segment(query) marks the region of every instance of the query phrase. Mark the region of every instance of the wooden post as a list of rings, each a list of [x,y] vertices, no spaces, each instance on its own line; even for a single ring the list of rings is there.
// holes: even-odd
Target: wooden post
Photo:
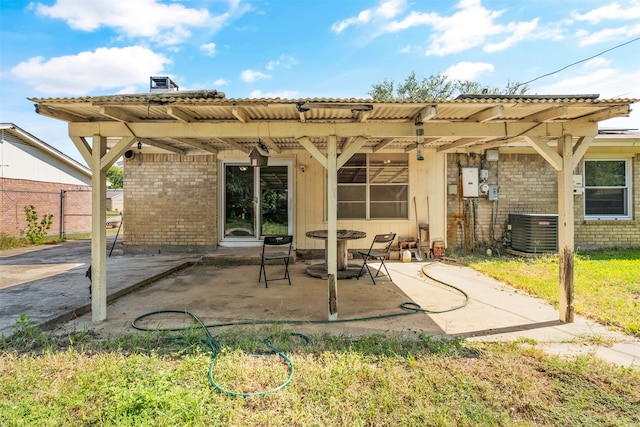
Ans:
[[[574,167],[572,135],[564,135],[558,142],[558,152],[562,159],[562,167],[558,174],[558,239],[559,261],[559,321],[570,323],[574,322],[574,220],[573,171]]]
[[[327,251],[328,287],[329,307],[328,320],[333,321],[338,320],[337,281],[337,139],[335,135],[328,135],[327,162],[327,216],[328,228]]]
[[[106,250],[106,169],[102,168],[101,163],[102,158],[106,152],[107,144],[107,138],[99,135],[94,135],[91,156],[92,184],[92,230],[91,253],[91,282],[92,294],[91,306],[93,323],[107,319],[107,311]]]

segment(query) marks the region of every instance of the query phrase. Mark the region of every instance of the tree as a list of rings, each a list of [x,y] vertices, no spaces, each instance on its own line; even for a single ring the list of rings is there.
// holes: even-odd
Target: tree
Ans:
[[[528,86],[515,82],[508,81],[504,89],[500,89],[496,87],[487,87],[478,82],[466,80],[451,80],[446,75],[442,74],[431,75],[420,80],[416,75],[415,72],[411,72],[402,84],[396,85],[393,80],[386,79],[380,83],[372,85],[372,90],[367,93],[374,99],[381,100],[416,100],[439,99],[451,99],[457,94],[491,94],[520,95],[525,94],[529,90]]]
[[[109,188],[115,189],[119,189],[123,188],[123,174],[122,170],[118,167],[114,165],[110,167],[106,173],[106,177],[110,184]]]

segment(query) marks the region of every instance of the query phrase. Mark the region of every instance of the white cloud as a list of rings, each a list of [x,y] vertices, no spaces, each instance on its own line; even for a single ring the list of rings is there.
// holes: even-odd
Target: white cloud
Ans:
[[[164,73],[164,66],[172,62],[169,59],[146,48],[138,46],[133,46],[122,48],[100,48],[93,51],[80,52],[79,54],[52,58],[48,60],[40,56],[31,58],[20,63],[11,69],[11,73],[14,77],[27,83],[41,93],[56,94],[85,95],[97,90],[129,89],[141,85],[146,85],[150,76]]]
[[[426,55],[435,55],[442,56],[460,52],[483,45],[486,52],[493,52],[506,49],[527,38],[540,38],[557,37],[557,32],[542,32],[538,25],[539,19],[535,18],[530,21],[522,22],[510,22],[505,25],[497,23],[498,18],[504,14],[504,10],[490,10],[482,6],[481,0],[461,0],[455,6],[458,11],[449,16],[440,15],[432,12],[426,13],[414,11],[402,19],[390,22],[382,28],[386,32],[397,32],[404,31],[416,26],[431,26],[434,30],[429,39],[429,44],[425,51]],[[494,43],[488,41],[502,35],[505,39]]]
[[[249,98],[275,98],[290,99],[294,99],[298,97],[298,91],[287,90],[267,92],[263,92],[260,90],[255,90],[250,93]]]
[[[223,86],[229,85],[230,81],[225,79],[220,78],[220,79],[215,80],[213,83],[214,87]]]
[[[594,9],[586,13],[582,14],[575,12],[571,14],[574,19],[580,21],[587,21],[593,24],[597,24],[606,20],[627,20],[640,18],[640,3],[636,1],[632,1],[628,3],[628,7],[624,7],[616,2]]]
[[[211,56],[215,55],[216,51],[216,44],[212,42],[209,43],[205,44],[204,44],[200,46],[200,49],[205,52],[206,55]]]
[[[582,38],[579,43],[580,46],[585,46],[618,40],[626,40],[630,37],[640,35],[640,24],[629,26],[624,26],[604,29],[591,33],[584,31],[579,32],[579,34]]]
[[[431,13],[411,12],[408,16],[401,20],[393,21],[385,25],[384,30],[386,32],[394,32],[403,31],[416,26],[425,25],[434,25],[443,18],[435,13]]]
[[[279,67],[283,67],[287,69],[290,69],[299,62],[295,58],[295,57],[287,55],[280,55],[278,59],[270,61],[266,66],[267,71],[271,71]]]
[[[198,9],[188,8],[178,3],[162,3],[155,0],[93,0],[80,3],[76,0],[57,0],[53,6],[37,3],[31,4],[38,14],[52,18],[64,20],[72,29],[89,32],[97,30],[102,27],[110,27],[130,38],[147,38],[156,43],[171,44],[178,44],[183,42],[191,36],[190,28],[205,28],[210,31],[219,29],[236,15],[241,14],[248,10],[248,6],[241,5],[239,1],[231,1],[229,10],[217,16],[212,16],[206,8]]]
[[[599,68],[610,64],[611,62],[610,60],[600,57],[598,57],[585,62],[584,67],[587,68]]]
[[[538,23],[539,19],[537,17],[531,21],[527,22],[510,23],[507,27],[507,31],[512,35],[499,43],[491,43],[486,45],[484,49],[487,52],[493,52],[505,50],[523,40],[529,39],[538,29]]]
[[[380,3],[376,8],[363,10],[358,15],[343,20],[333,24],[331,28],[333,32],[340,33],[350,26],[355,26],[392,19],[403,11],[407,7],[406,0],[388,0]]]
[[[561,78],[550,84],[545,85],[532,88],[532,93],[559,94],[599,94],[601,99],[619,98],[623,98],[627,97],[631,98],[640,96],[640,70],[623,71],[609,67],[594,70],[593,67],[586,66],[575,72],[571,73],[571,77],[565,78]],[[636,127],[640,124],[636,122]]]
[[[259,71],[249,69],[242,71],[242,72],[240,76],[242,81],[250,83],[254,82],[258,80],[266,79],[271,77],[270,75],[263,73]]]
[[[571,77],[559,79],[552,83],[543,86],[533,87],[531,93],[546,94],[599,94],[601,99],[628,98],[640,98],[640,70],[631,70],[623,71],[605,66],[597,71],[587,63],[584,67],[575,72],[569,73]],[[637,104],[633,104],[629,117],[614,118],[599,123],[599,128],[631,128],[636,129],[640,128],[640,110]]]
[[[493,72],[495,67],[491,64],[479,62],[471,63],[473,62],[461,62],[446,69],[443,73],[449,80],[469,80],[474,81],[481,75],[487,72]]]

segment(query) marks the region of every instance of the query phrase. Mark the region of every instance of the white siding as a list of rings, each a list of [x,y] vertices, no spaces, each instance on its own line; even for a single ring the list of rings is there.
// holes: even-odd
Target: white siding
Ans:
[[[91,178],[78,170],[71,167],[55,157],[21,140],[8,132],[5,132],[1,143],[0,141],[0,153],[1,177],[6,178],[80,185],[91,185]]]

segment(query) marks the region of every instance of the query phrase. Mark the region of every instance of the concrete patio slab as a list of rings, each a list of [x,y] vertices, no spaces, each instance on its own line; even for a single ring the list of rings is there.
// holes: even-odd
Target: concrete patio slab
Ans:
[[[263,322],[290,322],[290,328],[303,333],[364,334],[375,333],[458,337],[487,342],[521,340],[553,354],[567,355],[591,353],[622,366],[640,366],[640,341],[577,316],[574,323],[563,323],[558,320],[558,312],[549,304],[463,266],[438,262],[386,262],[393,280],[378,278],[375,286],[368,277],[338,281],[338,322],[328,322],[328,281],[306,275],[309,262],[299,260],[290,266],[292,286],[285,281],[271,281],[268,288],[258,282],[259,248],[223,248],[204,257],[180,256],[115,256],[107,259],[108,297],[107,320],[95,324],[91,322],[88,280],[84,275],[91,259],[89,242],[73,242],[55,246],[0,252],[0,276],[3,280],[0,292],[0,333],[9,336],[16,321],[23,312],[37,325],[72,330],[90,329],[100,335],[136,333],[131,324],[139,315],[160,310],[185,310],[193,312],[209,325],[232,322],[259,324]],[[184,326],[189,320],[184,315],[173,314],[143,319],[139,325],[170,327]],[[399,306],[408,301],[419,305],[428,312],[409,314]],[[282,265],[267,266],[270,277],[282,275]],[[369,320],[346,320],[382,316]]]

